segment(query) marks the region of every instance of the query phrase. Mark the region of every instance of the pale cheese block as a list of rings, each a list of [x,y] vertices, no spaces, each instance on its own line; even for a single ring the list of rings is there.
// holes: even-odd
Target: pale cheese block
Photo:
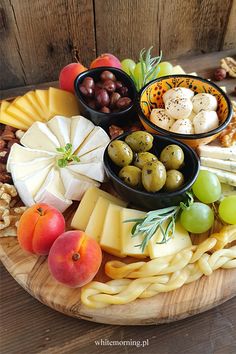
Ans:
[[[50,114],[49,110],[45,109],[44,110],[44,106],[38,100],[35,92],[34,91],[30,91],[26,93],[25,96],[33,106],[38,113],[39,116],[41,117],[42,121],[46,121],[50,118]]]
[[[94,128],[95,127],[93,123],[89,120],[85,118],[82,116],[72,116],[71,121],[70,140],[72,147],[73,152],[77,150],[81,145],[85,139],[91,132]]]
[[[107,198],[99,197],[94,208],[90,217],[87,225],[85,231],[86,234],[93,238],[99,243],[100,239],[103,229],[104,222],[106,217],[106,215],[110,202]]]
[[[148,247],[145,248],[144,252],[142,252],[141,247],[138,246],[142,243],[142,242],[144,238],[144,234],[137,235],[139,236],[132,237],[131,231],[135,223],[133,222],[123,222],[130,219],[143,218],[146,214],[146,213],[138,210],[132,209],[124,208],[120,211],[121,231],[121,253],[124,254],[135,257],[140,258],[141,258],[149,256]]]
[[[209,158],[207,157],[201,157],[200,160],[202,166],[210,167],[219,169],[231,172],[236,172],[236,161],[225,160]]]
[[[198,150],[200,157],[205,157],[218,159],[227,160],[236,161],[236,146],[229,147],[225,147],[209,145],[202,145],[198,147]]]
[[[228,184],[234,186],[236,186],[236,173],[225,171],[215,168],[208,167],[202,166],[200,168],[201,170],[205,170],[213,173],[217,176],[220,182]]]
[[[24,96],[19,97],[15,103],[15,106],[22,111],[28,115],[34,120],[32,121],[43,121],[43,120],[29,100]]]
[[[67,116],[65,117],[70,117],[79,114],[79,112],[77,100],[75,96],[71,93],[63,90],[51,87],[49,89],[49,111],[51,116],[60,115]]]
[[[53,168],[48,175],[44,183],[41,188],[38,192],[35,197],[35,201],[38,203],[46,203],[58,209],[59,211],[64,212],[72,203],[72,201],[67,199],[64,197],[65,191],[65,190],[64,186],[61,180],[59,172],[57,168]]]
[[[186,73],[180,65],[177,65],[173,67],[171,73],[171,75],[175,75],[180,74],[180,75],[182,74],[186,74]]]
[[[54,117],[48,121],[47,126],[56,137],[61,147],[65,147],[66,144],[70,143],[70,127],[71,121],[70,119],[63,116],[56,116]]]
[[[18,129],[24,130],[24,131],[28,129],[29,125],[21,122],[16,118],[10,114],[6,112],[6,110],[9,106],[11,104],[7,101],[2,101],[1,105],[0,114],[0,123],[11,126]]]
[[[35,149],[52,152],[57,152],[56,149],[60,147],[60,145],[56,137],[44,123],[40,122],[35,122],[27,131],[21,139],[21,144],[25,145],[25,146],[30,148]]]
[[[101,248],[108,253],[119,257],[126,257],[126,255],[121,253],[121,227],[120,214],[122,207],[109,203],[109,205],[107,209],[105,220],[103,225],[103,229],[101,234],[100,243]]]
[[[16,105],[18,101],[15,103],[13,103],[8,106],[6,110],[6,114],[7,113],[11,115],[18,120],[24,124],[25,124],[29,127],[33,124],[35,120],[32,117],[25,113],[20,109],[16,106]]]
[[[46,113],[47,111],[49,116],[49,94],[48,90],[35,90],[35,95],[37,96],[35,96],[39,104]]]
[[[68,166],[68,169],[76,173],[82,174],[83,175],[100,182],[104,182],[105,180],[105,173],[104,168],[103,161],[99,160],[101,161],[94,162],[92,161],[88,163],[82,163],[72,164]]]
[[[70,170],[66,167],[60,169],[60,173],[65,189],[65,198],[73,200],[78,200],[79,202],[82,198],[87,189],[94,186],[98,188],[101,184],[93,180],[82,175],[77,174],[73,173],[74,172]]]
[[[40,158],[55,158],[57,154],[51,153],[49,153],[45,151],[37,150],[33,150],[29,148],[23,146],[17,143],[16,143],[12,145],[9,156],[8,157],[6,168],[8,172],[11,172],[11,164],[20,161],[21,163],[26,162],[30,162],[33,160]]]
[[[21,179],[29,175],[33,175],[35,173],[40,170],[48,167],[49,169],[53,166],[54,162],[54,157],[44,157],[36,159],[35,159],[29,162],[12,162],[10,165],[10,170],[15,181],[16,180]]]
[[[160,243],[163,237],[159,228],[157,232],[156,232],[150,240],[148,244],[148,247],[150,258],[156,258],[165,256],[169,256],[177,253],[183,249],[192,246],[192,243],[189,235],[187,231],[183,228],[179,222],[176,222],[174,235],[168,239],[169,240],[165,243],[161,244]],[[166,222],[163,226],[164,230],[168,224]]]
[[[121,200],[102,190],[95,187],[92,187],[87,190],[82,199],[76,211],[72,220],[71,225],[72,228],[81,230],[85,231],[91,215],[98,199],[99,197],[103,197],[107,199],[114,204],[125,207],[127,203]]]
[[[106,146],[110,141],[110,139],[105,130],[98,126],[96,126],[84,141],[77,151],[76,149],[75,155],[76,153],[79,157],[102,146]]]
[[[89,163],[94,162],[103,161],[103,157],[106,146],[101,146],[103,147],[98,148],[95,150],[91,151],[84,155],[79,157],[81,163]]]

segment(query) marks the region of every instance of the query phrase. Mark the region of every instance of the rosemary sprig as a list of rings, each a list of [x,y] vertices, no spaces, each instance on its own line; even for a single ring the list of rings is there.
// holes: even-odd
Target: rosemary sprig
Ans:
[[[62,156],[58,161],[57,161],[60,168],[66,167],[67,166],[69,162],[78,162],[80,161],[78,157],[79,156],[73,155],[72,146],[72,144],[68,143],[64,146],[66,147],[58,148],[56,150],[63,155]]]
[[[188,207],[193,204],[193,197],[191,193],[187,191],[187,199],[186,203],[181,202],[178,206],[172,206],[167,208],[151,211],[146,214],[144,218],[136,219],[128,219],[123,222],[133,222],[135,223],[131,231],[132,237],[135,237],[141,234],[144,236],[143,240],[141,244],[136,246],[141,248],[143,253],[148,243],[155,233],[160,230],[162,237],[161,241],[156,243],[161,244],[168,242],[174,234],[175,230],[175,224],[180,212],[184,209]]]
[[[151,51],[153,47],[152,45],[147,51],[144,49],[140,50],[139,61],[141,65],[141,74],[137,79],[131,71],[130,75],[131,77],[134,82],[136,87],[138,91],[145,85],[152,80],[156,78],[159,71],[160,70],[158,66],[162,58],[162,51],[159,56],[152,58],[151,57]]]

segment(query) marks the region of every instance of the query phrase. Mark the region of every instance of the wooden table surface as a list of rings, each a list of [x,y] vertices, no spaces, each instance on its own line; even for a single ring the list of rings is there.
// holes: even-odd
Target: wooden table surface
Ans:
[[[0,353],[4,354],[69,353],[73,354],[108,353],[140,353],[175,354],[236,354],[236,297],[225,303],[211,310],[184,320],[168,324],[156,326],[136,326],[130,327],[105,325],[93,323],[68,317],[50,309],[33,298],[18,285],[1,264],[0,269]],[[171,62],[180,64],[188,72],[197,71],[199,75],[210,78],[215,69],[219,64],[220,58],[230,55],[235,56],[236,50],[232,51],[212,53],[187,59],[180,59]],[[0,98],[15,96],[35,87],[31,86],[26,88],[19,88],[2,91]],[[222,86],[226,86],[228,94],[235,99],[233,90],[236,85],[236,80],[228,79],[218,83]]]

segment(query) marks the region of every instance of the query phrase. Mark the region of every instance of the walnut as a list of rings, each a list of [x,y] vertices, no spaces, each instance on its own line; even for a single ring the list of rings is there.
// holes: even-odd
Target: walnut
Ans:
[[[229,75],[230,76],[236,78],[236,62],[233,58],[229,57],[227,57],[222,59],[221,60],[221,68],[225,69],[226,71]]]
[[[236,102],[232,100],[232,104],[234,112],[232,119],[229,125],[223,130],[219,136],[219,138],[220,142],[223,147],[229,147],[236,143]]]

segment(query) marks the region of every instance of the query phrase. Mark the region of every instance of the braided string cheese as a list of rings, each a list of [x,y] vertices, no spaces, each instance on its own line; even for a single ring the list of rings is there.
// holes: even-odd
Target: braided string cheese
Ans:
[[[115,279],[105,283],[93,281],[82,288],[81,295],[81,299],[82,303],[91,308],[103,308],[111,304],[126,304],[138,298],[148,298],[163,292],[168,292],[179,288],[183,285],[194,281],[198,279],[203,275],[209,276],[215,270],[219,268],[236,268],[236,246],[226,249],[220,249],[214,252],[211,255],[206,252],[212,251],[219,241],[222,242],[221,238],[225,241],[226,239],[223,233],[219,233],[216,238],[210,237],[197,246],[193,246],[183,250],[176,255],[154,259],[148,262],[138,262],[130,264],[126,264],[118,261],[112,261],[107,263],[105,268],[108,275]],[[236,232],[230,232],[228,238],[231,242],[236,240]],[[226,225],[224,233],[228,232],[229,230]],[[134,280],[126,278],[135,278]],[[230,227],[230,231],[234,230]]]

